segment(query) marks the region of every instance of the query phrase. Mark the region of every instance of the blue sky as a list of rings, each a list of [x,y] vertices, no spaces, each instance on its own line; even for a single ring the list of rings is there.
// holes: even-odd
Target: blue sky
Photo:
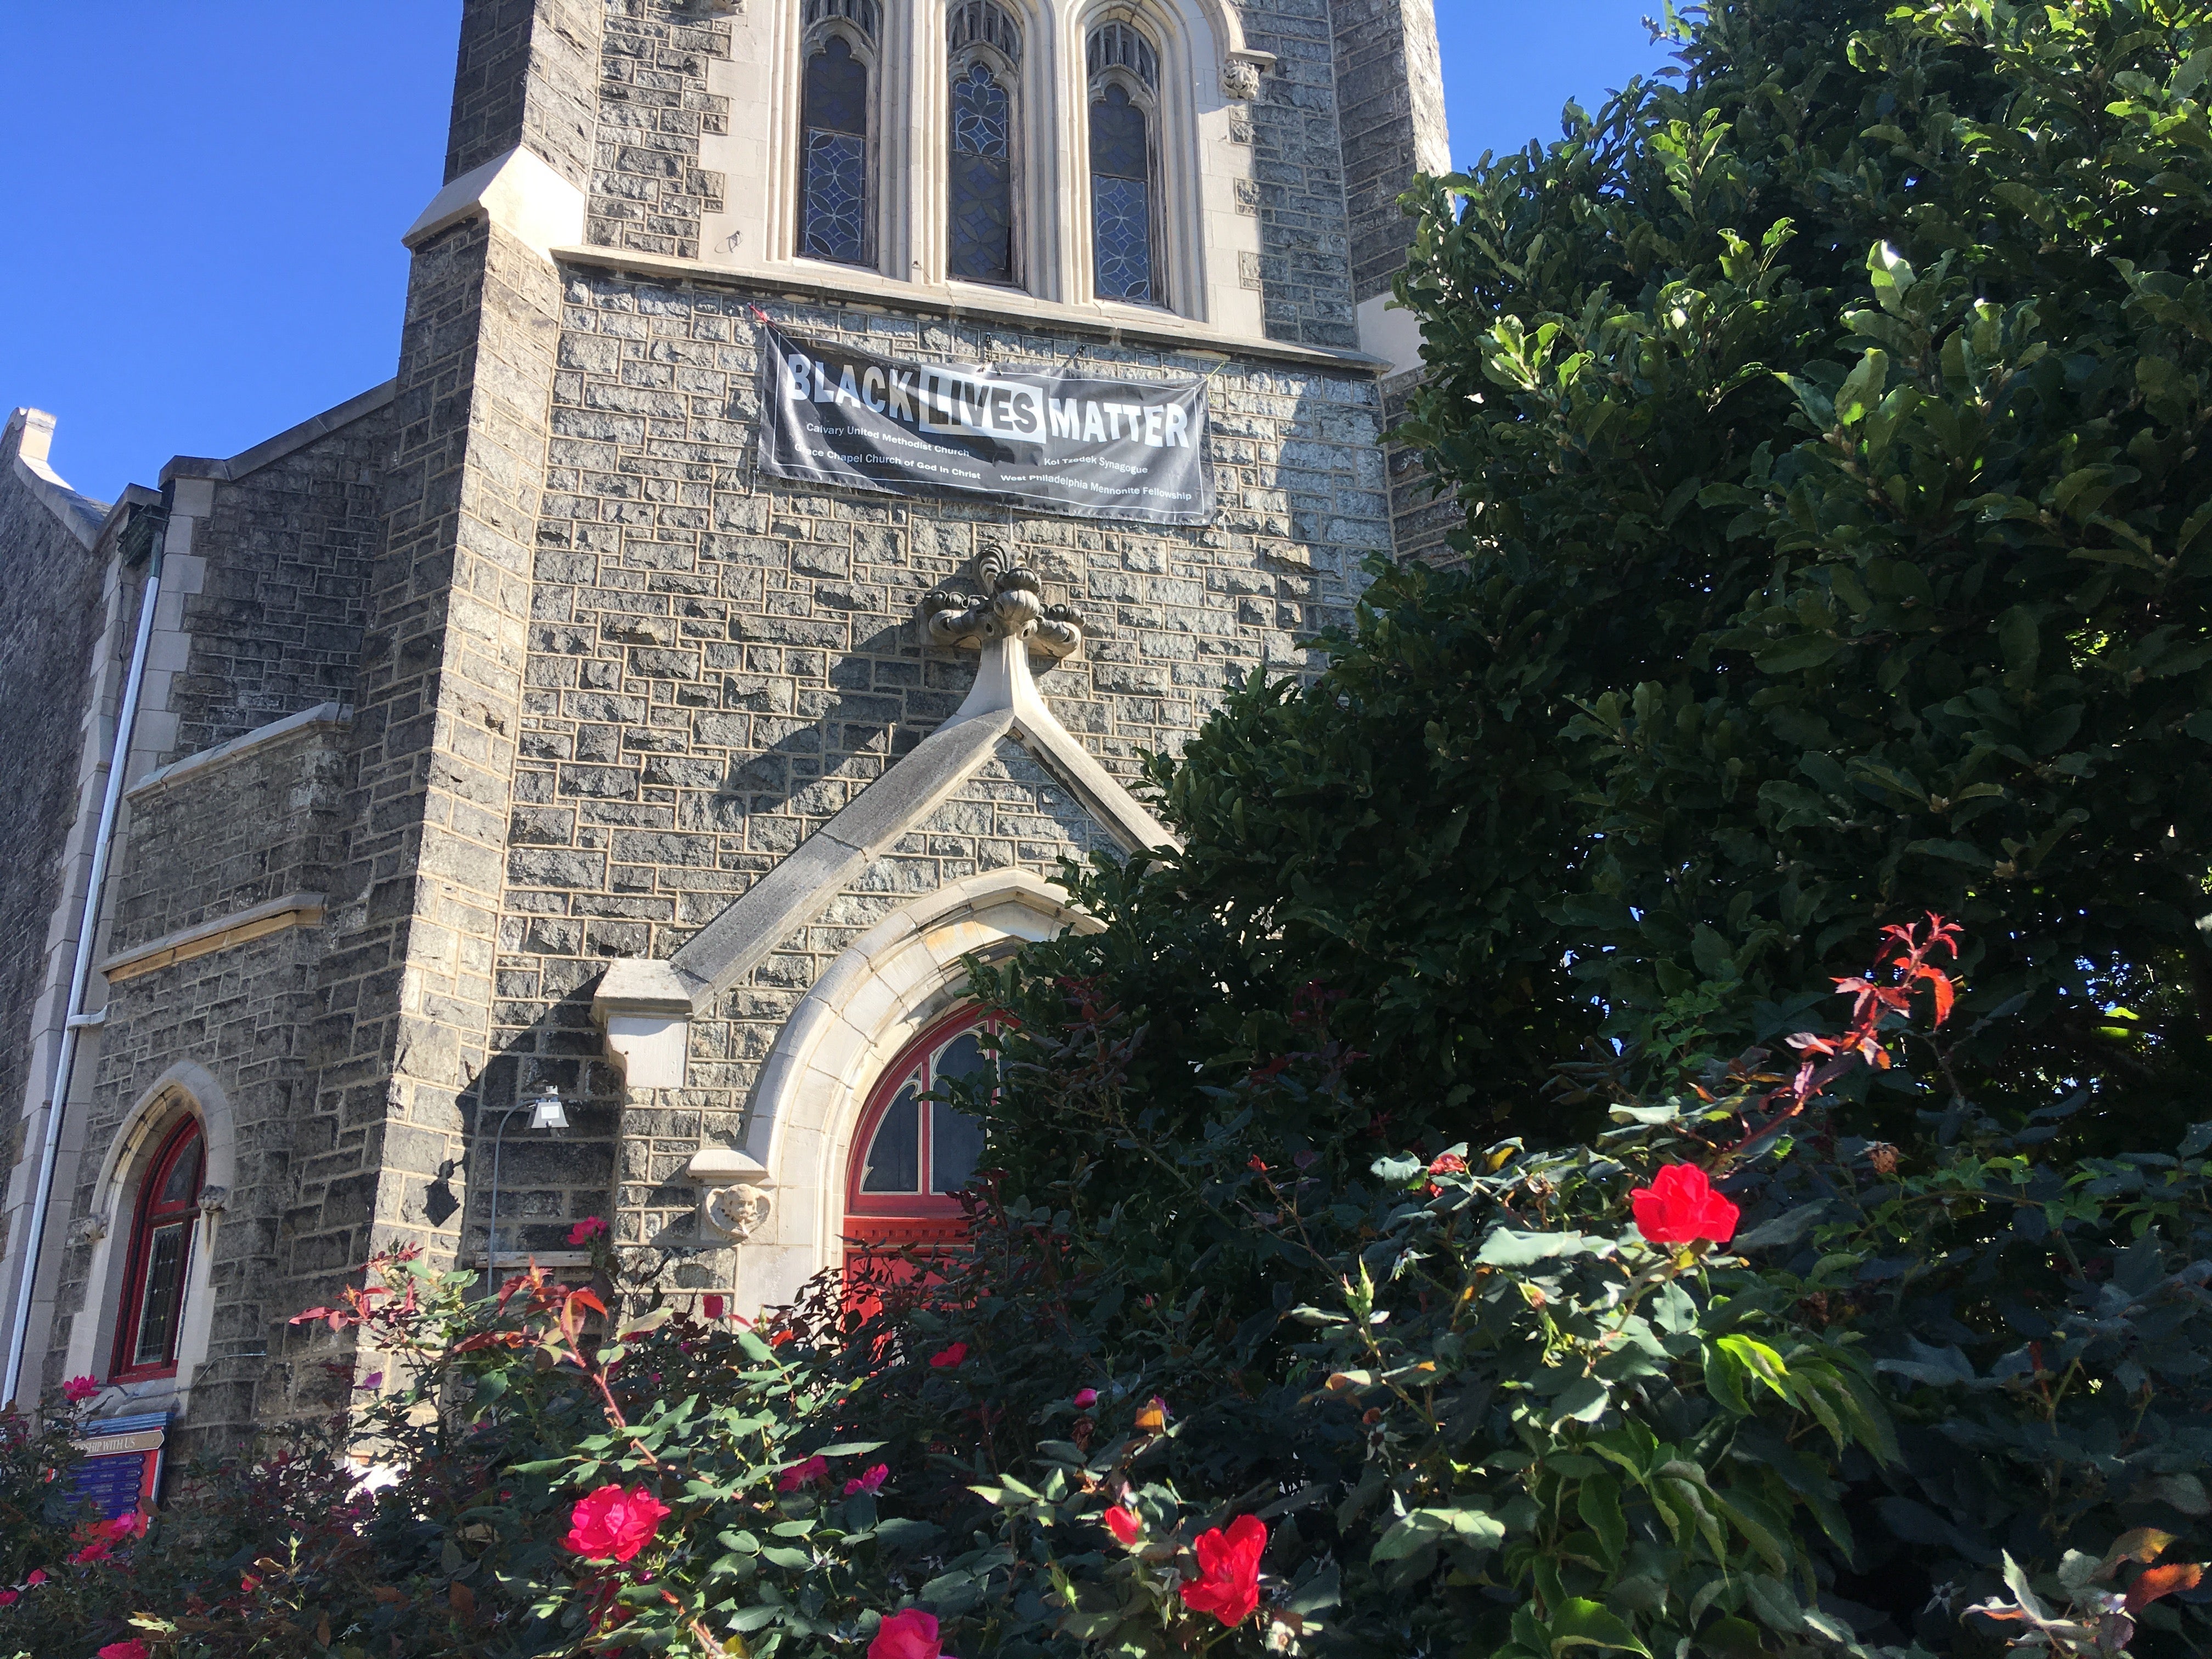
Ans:
[[[366,0],[304,6],[297,0],[120,0],[99,6],[0,0],[8,44],[0,63],[13,189],[11,252],[0,264],[0,410],[28,403],[58,416],[53,465],[84,492],[109,499],[128,481],[150,483],[172,453],[228,456],[389,377],[394,363],[406,258],[396,239],[440,184],[459,0]],[[1455,161],[1557,135],[1559,106],[1571,96],[1588,102],[1662,62],[1642,21],[1654,0],[1437,0]]]

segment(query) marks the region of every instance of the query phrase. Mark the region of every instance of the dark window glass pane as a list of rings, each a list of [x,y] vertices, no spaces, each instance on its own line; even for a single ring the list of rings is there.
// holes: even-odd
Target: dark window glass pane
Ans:
[[[1146,115],[1141,108],[1132,102],[1124,88],[1111,85],[1101,99],[1091,106],[1091,167],[1094,173],[1144,181],[1150,174]]]
[[[1148,188],[1144,180],[1097,176],[1093,179],[1097,289],[1103,297],[1147,302],[1152,298]]]
[[[158,1366],[169,1362],[183,1279],[189,1223],[179,1222],[153,1230],[149,1238],[139,1323],[131,1363],[132,1366]]]
[[[969,1184],[985,1146],[982,1122],[943,1102],[933,1103],[932,1161],[932,1191],[941,1194],[956,1191]]]
[[[844,38],[834,35],[809,62],[805,88],[803,125],[809,128],[864,135],[867,129],[867,69],[854,55]]]
[[[984,65],[978,64],[954,81],[952,148],[950,190],[951,267],[952,275],[964,279],[995,283],[1012,283],[1011,106],[1009,97]]]
[[[918,1103],[921,1091],[918,1078],[908,1081],[899,1091],[882,1119],[869,1149],[866,1169],[861,1186],[862,1192],[914,1194],[920,1190]]]
[[[194,1201],[200,1186],[201,1146],[196,1136],[175,1159],[155,1200],[157,1206],[164,1208]]]
[[[992,1068],[994,1060],[983,1051],[979,1032],[969,1030],[960,1034],[939,1051],[933,1069],[937,1081],[965,1077]]]
[[[844,263],[860,263],[863,258],[866,186],[866,143],[860,137],[836,133],[809,131],[805,159],[806,221],[804,252],[812,257]]]

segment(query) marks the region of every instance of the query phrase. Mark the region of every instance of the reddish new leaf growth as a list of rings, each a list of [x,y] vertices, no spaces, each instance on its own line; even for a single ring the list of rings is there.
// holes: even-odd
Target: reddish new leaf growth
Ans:
[[[2206,1571],[2202,1564],[2171,1565],[2148,1567],[2133,1581],[2125,1595],[2125,1609],[2130,1615],[2149,1603],[2167,1595],[2197,1589]]]

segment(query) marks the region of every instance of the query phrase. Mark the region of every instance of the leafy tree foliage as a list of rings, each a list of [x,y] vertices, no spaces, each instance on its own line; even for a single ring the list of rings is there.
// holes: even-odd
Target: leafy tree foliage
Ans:
[[[1863,957],[1879,925],[1936,909],[1966,925],[1974,1013],[2006,1009],[1959,1058],[1994,1109],[2042,1103],[2079,1082],[2172,1121],[2211,1034],[2212,467],[2202,452],[2212,389],[2207,9],[2189,0],[2098,0],[2050,8],[1967,0],[1892,8],[1844,0],[1734,0],[1684,27],[1676,81],[1634,86],[1564,137],[1425,186],[1402,299],[1422,322],[1430,372],[1407,432],[1467,510],[1456,568],[1383,570],[1315,684],[1252,685],[1158,781],[1188,849],[1137,884],[1103,881],[1096,895],[1120,921],[1091,958],[1159,1025],[1177,1061],[1279,1048],[1290,992],[1310,977],[1349,994],[1338,1025],[1370,1054],[1372,1085],[1455,1136],[1474,1121],[1566,1128],[1534,1094],[1552,1060],[1601,1030],[1661,1054],[1766,1037]],[[1163,1066],[1162,1100],[1188,1095]]]

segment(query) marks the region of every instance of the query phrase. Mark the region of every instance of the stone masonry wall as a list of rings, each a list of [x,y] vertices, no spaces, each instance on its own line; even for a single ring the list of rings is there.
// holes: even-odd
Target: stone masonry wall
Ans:
[[[281,1226],[290,1188],[295,1127],[310,1097],[319,927],[296,927],[118,980],[111,985],[84,1138],[94,1152],[83,1162],[70,1214],[92,1214],[101,1154],[165,1073],[181,1060],[202,1068],[222,1091],[236,1137],[234,1183],[214,1231],[215,1325],[206,1362],[193,1378],[189,1428],[226,1437],[261,1422],[263,1364],[298,1307],[277,1286]],[[116,883],[109,946],[119,950],[289,892],[325,890],[331,878],[344,770],[343,753],[327,732],[304,732],[133,797],[131,836]],[[112,1287],[87,1284],[90,1244],[75,1243],[65,1254],[47,1383],[58,1383],[75,1318],[114,1319]],[[128,1228],[127,1210],[109,1218],[112,1228]]]
[[[351,701],[365,622],[370,565],[382,536],[381,470],[391,437],[388,408],[358,419],[239,479],[214,483],[212,514],[196,526],[192,552],[204,561],[204,586],[186,599],[182,627],[191,637],[189,660],[171,683],[168,707],[179,718],[175,757],[210,748],[322,702]]]
[[[598,120],[593,86],[605,0],[464,0],[445,177],[447,183],[525,143],[580,190],[589,186]]]
[[[699,257],[702,215],[723,210],[725,176],[700,167],[700,135],[727,131],[727,99],[707,91],[708,61],[731,52],[730,24],[665,0],[607,0],[598,110],[599,143],[589,206],[587,240],[595,244],[684,258]]]
[[[296,1292],[313,1296],[382,1247],[418,1242],[445,1255],[453,1248],[446,1184],[464,1156],[468,1125],[487,1129],[483,1090],[504,837],[518,728],[532,535],[545,471],[545,422],[561,290],[553,267],[504,233],[478,219],[455,226],[416,250],[403,339],[385,545],[374,568],[345,797],[346,863],[336,885],[323,969],[316,1094],[298,1127],[297,1186],[285,1225],[283,1279]],[[293,1409],[318,1409],[344,1388],[329,1371],[340,1340],[304,1330],[288,1340],[286,1393]]]
[[[1347,258],[1349,234],[1345,192],[1345,159],[1338,137],[1336,73],[1328,0],[1270,0],[1241,8],[1249,46],[1276,54],[1279,62],[1261,82],[1260,95],[1248,106],[1261,241],[1258,271],[1246,273],[1246,283],[1261,291],[1265,328],[1269,337],[1330,349],[1357,349],[1358,337]],[[1236,123],[1234,131],[1243,139],[1247,123]]]
[[[344,773],[343,738],[325,728],[308,728],[129,795],[130,827],[111,894],[106,949],[113,954],[295,892],[327,893],[334,878],[340,844],[336,817]]]
[[[46,978],[50,921],[62,896],[62,862],[77,809],[78,760],[92,680],[89,671],[102,617],[100,564],[73,532],[16,477],[10,453],[0,449],[0,586],[10,598],[0,612],[0,708],[4,708],[9,778],[0,794],[0,845],[9,849],[4,878],[0,879],[0,1170],[15,1167],[25,1125],[18,1109],[29,1084],[31,1018]]]
[[[1438,173],[1449,169],[1449,157],[1433,0],[1333,0],[1338,126],[1345,163],[1345,192],[1349,219],[1349,264],[1355,301],[1389,293],[1393,277],[1404,264],[1412,231],[1397,200],[1419,171]]]
[[[1009,552],[1091,618],[1082,653],[1039,676],[1047,701],[1110,770],[1133,780],[1140,750],[1176,748],[1239,674],[1301,664],[1296,637],[1346,616],[1365,556],[1390,547],[1378,387],[1368,377],[1232,361],[1212,380],[1212,452],[1221,511],[1205,528],[1165,529],[1014,513],[995,504],[832,493],[754,476],[755,357],[750,296],[572,269],[568,282],[498,957],[498,1060],[516,1082],[553,1079],[590,1102],[580,1132],[526,1155],[518,1219],[532,1243],[605,1202],[618,1079],[595,1055],[587,988],[610,956],[665,957],[957,707],[974,675],[974,655],[924,646],[915,620],[918,599],[990,550]],[[837,951],[896,902],[981,866],[1016,860],[1043,871],[1098,837],[1041,769],[1016,751],[990,770],[693,1028],[697,1087],[633,1104],[623,1126],[623,1242],[653,1237],[690,1197],[663,1185],[701,1139],[734,1138],[754,1073],[792,1005]],[[802,336],[837,337],[899,356],[1048,367],[1066,359],[1076,341],[922,318],[776,302],[777,322]],[[1134,376],[1203,370],[1171,354],[1085,345],[1085,370]]]

